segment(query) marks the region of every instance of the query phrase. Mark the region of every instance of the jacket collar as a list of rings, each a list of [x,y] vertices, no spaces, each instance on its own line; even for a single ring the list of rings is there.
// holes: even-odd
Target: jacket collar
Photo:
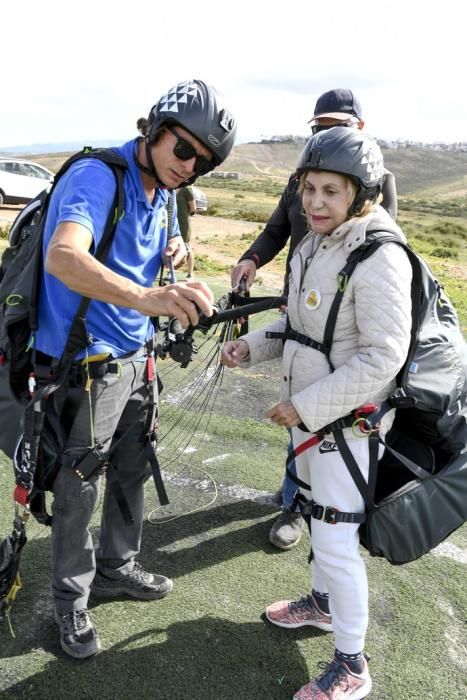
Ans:
[[[390,231],[395,234],[404,242],[406,242],[406,238],[399,227],[385,210],[381,206],[377,206],[375,210],[363,217],[354,217],[344,222],[329,235],[323,238],[321,244],[321,248],[328,247],[330,248],[339,243],[344,242],[346,252],[349,254],[365,242],[367,233],[380,230],[385,231]],[[312,241],[315,234],[311,232],[297,245],[296,252],[303,251],[303,257],[307,257],[308,248],[311,248]]]

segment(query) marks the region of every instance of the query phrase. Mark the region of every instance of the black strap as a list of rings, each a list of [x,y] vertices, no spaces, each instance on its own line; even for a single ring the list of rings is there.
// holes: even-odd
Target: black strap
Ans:
[[[401,453],[395,450],[386,443],[381,439],[380,441],[390,453],[417,477],[421,480],[429,479],[432,473],[424,469],[411,460],[407,457]]]
[[[161,506],[167,505],[169,501],[163,481],[160,466],[156,456],[157,436],[155,430],[155,425],[157,406],[157,395],[159,384],[157,379],[158,375],[156,371],[155,362],[155,358],[153,355],[153,348],[154,344],[153,341],[146,345],[147,354],[148,354],[146,365],[146,377],[148,386],[149,406],[147,420],[145,428],[146,435],[144,443],[144,453],[150,464],[154,483],[158,497]]]
[[[288,464],[290,460],[287,458],[286,474],[296,485],[305,490],[311,491],[311,486],[305,482],[301,480],[298,476],[289,469]],[[294,458],[292,455],[292,459]]]
[[[396,242],[400,244],[407,250],[407,248],[403,243],[393,232],[379,229],[378,231],[367,231],[367,240],[350,254],[343,269],[338,273],[338,289],[331,305],[325,327],[323,338],[323,345],[330,350],[332,346],[337,318],[344,294],[347,288],[348,282],[358,263],[362,261],[371,255],[383,244],[387,242]],[[335,369],[330,361],[332,372]]]
[[[119,480],[117,471],[110,461],[109,463],[108,461],[106,473],[107,480],[114,496],[126,526],[133,524],[135,522],[131,511]]]
[[[145,441],[144,446],[144,453],[151,467],[153,478],[159,501],[162,506],[167,505],[169,501],[163,480],[160,467],[150,436],[148,436]]]
[[[351,451],[343,435],[342,430],[336,430],[333,434],[337,445],[342,458],[354,481],[356,486],[360,493],[368,509],[371,509],[375,506],[373,500],[370,496],[367,482],[365,480]],[[368,441],[376,439],[377,444],[378,442],[378,436],[369,435]],[[370,463],[368,468],[370,470],[378,466]]]
[[[314,340],[307,336],[296,331],[288,324],[283,334],[271,332],[266,332],[266,338],[282,338],[283,342],[287,340],[293,340],[307,346],[317,350],[329,357],[330,348],[324,344]]]
[[[309,515],[313,518],[324,522],[333,525],[340,522],[345,523],[356,523],[360,524],[366,521],[367,517],[366,513],[356,513],[344,512],[330,506],[322,506],[312,499],[300,506],[302,514]]]

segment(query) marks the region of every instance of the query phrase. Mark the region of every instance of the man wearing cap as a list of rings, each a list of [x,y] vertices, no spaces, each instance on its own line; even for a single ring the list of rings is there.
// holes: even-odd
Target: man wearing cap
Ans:
[[[284,295],[288,294],[288,278],[290,270],[290,261],[296,247],[308,232],[306,217],[303,212],[301,200],[297,193],[299,184],[298,175],[292,174],[276,208],[262,232],[247,251],[242,255],[236,267],[232,270],[231,277],[232,288],[236,287],[244,277],[247,289],[253,284],[258,269],[272,260],[285,246],[290,238],[284,282]],[[363,129],[365,124],[359,99],[350,89],[338,88],[324,93],[316,101],[313,118],[309,121],[313,134],[337,125],[359,129]],[[286,474],[280,491],[282,512],[270,531],[269,539],[272,544],[280,549],[287,550],[298,544],[305,524],[300,512],[291,508],[297,486]],[[397,198],[394,175],[386,170],[382,188],[382,205],[395,220],[397,215]],[[289,469],[295,474],[295,462],[290,462]],[[293,448],[289,442],[289,451]]]

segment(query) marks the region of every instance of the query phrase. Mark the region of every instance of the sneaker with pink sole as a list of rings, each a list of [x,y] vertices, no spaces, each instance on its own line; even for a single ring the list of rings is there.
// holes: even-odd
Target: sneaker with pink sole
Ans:
[[[304,686],[293,696],[293,700],[361,700],[366,697],[370,693],[372,686],[372,682],[369,674],[367,661],[364,658],[364,667],[361,673],[358,674],[351,671],[344,661],[334,658],[330,663],[321,662],[317,665],[324,670],[317,678]]]
[[[306,595],[295,601],[282,600],[268,606],[266,610],[266,617],[272,623],[280,627],[293,629],[305,626],[312,626],[327,632],[332,631],[332,620],[331,615],[321,611],[312,595]]]

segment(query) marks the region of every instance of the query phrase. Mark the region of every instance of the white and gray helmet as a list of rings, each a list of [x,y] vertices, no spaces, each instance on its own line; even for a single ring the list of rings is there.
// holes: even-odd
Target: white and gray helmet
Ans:
[[[335,126],[312,136],[301,153],[297,166],[297,173],[301,174],[309,170],[333,172],[347,176],[353,180],[358,188],[356,200],[360,202],[366,200],[375,201],[380,193],[384,174],[384,166],[382,153],[375,139],[359,130],[340,126]]]
[[[148,118],[147,137],[149,143],[153,142],[159,129],[166,125],[179,125],[188,131],[200,142],[213,153],[213,167],[220,165],[228,156],[234,144],[236,132],[236,120],[226,107],[222,96],[211,86],[200,80],[188,80],[179,83],[162,96],[152,108]]]

